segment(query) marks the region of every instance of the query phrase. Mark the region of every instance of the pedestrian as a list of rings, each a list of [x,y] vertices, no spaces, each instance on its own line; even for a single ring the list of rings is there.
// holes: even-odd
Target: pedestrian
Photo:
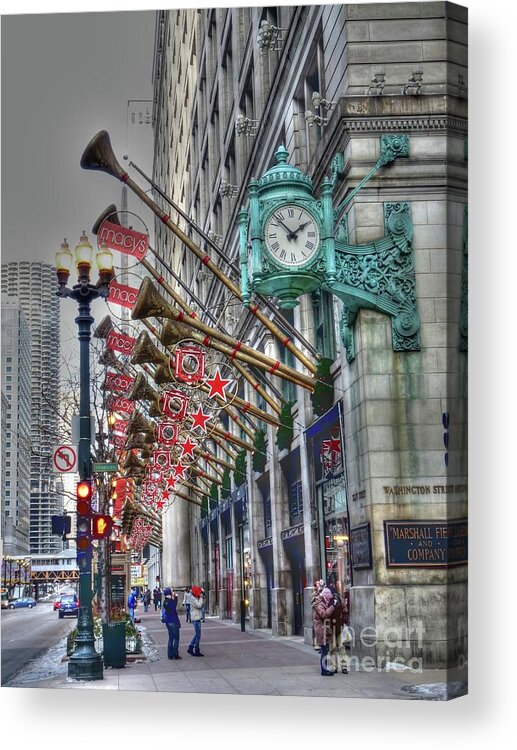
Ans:
[[[153,600],[155,612],[158,608],[159,596],[159,591],[158,587],[155,587],[153,591]]]
[[[200,652],[199,648],[201,636],[201,625],[203,601],[202,590],[199,586],[192,586],[190,594],[191,621],[194,627],[194,635],[188,647],[188,652],[190,655],[200,657],[205,655]]]
[[[183,605],[185,610],[186,622],[191,622],[190,609],[190,597],[191,587],[187,586],[184,592],[183,599]]]
[[[168,632],[168,638],[167,655],[169,659],[179,659],[183,658],[179,654],[179,648],[180,630],[181,624],[177,612],[177,604],[178,598],[177,594],[168,587],[163,592],[164,596],[163,605],[161,616],[162,621],[166,624]]]
[[[146,613],[148,612],[148,608],[150,604],[151,600],[151,593],[149,588],[147,588],[143,596],[144,612]]]
[[[324,581],[321,579],[314,581],[313,591],[311,597],[311,608],[314,603],[317,597],[320,593],[324,586]],[[313,624],[312,633],[312,643],[315,650],[319,652],[319,647],[316,643],[314,626]]]
[[[162,605],[162,591],[158,585],[157,589],[158,597],[158,608],[161,609]]]
[[[346,611],[344,602],[333,585],[329,585],[329,589],[333,595],[334,610],[331,617],[332,633],[329,654],[329,661],[331,665],[332,671],[336,672],[340,671],[344,674],[348,674],[346,649],[343,640],[343,628],[346,624]]]
[[[313,618],[313,624],[316,644],[320,647],[320,672],[322,676],[333,676],[335,672],[327,667],[330,667],[328,657],[332,635],[332,628],[331,619],[334,609],[334,598],[332,593],[326,585],[315,598],[312,604]]]
[[[137,602],[136,589],[132,588],[127,601],[128,609],[130,618],[134,623],[135,617],[135,610],[137,606]]]

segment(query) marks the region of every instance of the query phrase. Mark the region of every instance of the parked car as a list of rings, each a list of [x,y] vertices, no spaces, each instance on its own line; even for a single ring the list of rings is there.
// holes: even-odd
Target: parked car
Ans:
[[[53,611],[55,611],[59,608],[62,596],[63,595],[57,595],[53,600]]]
[[[58,611],[58,615],[60,619],[64,618],[66,614],[78,617],[79,609],[79,603],[78,598],[74,593],[69,595],[62,595],[60,601]]]
[[[12,600],[8,603],[8,609],[12,609],[24,607],[30,608],[34,607],[37,603],[35,599],[31,597],[23,597],[18,599]]]

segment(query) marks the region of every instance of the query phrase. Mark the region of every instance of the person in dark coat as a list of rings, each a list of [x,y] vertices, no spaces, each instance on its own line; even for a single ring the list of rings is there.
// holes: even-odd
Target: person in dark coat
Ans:
[[[337,672],[340,671],[344,674],[348,674],[347,663],[347,656],[345,646],[343,642],[342,635],[343,627],[346,623],[347,617],[347,611],[344,602],[333,585],[328,587],[333,595],[334,610],[331,617],[331,622],[332,630],[329,654],[329,660],[333,671]]]
[[[153,591],[153,600],[155,611],[161,606],[162,595],[161,591],[159,587],[155,587]]]
[[[312,604],[315,641],[320,648],[320,671],[322,676],[333,676],[335,672],[328,668],[328,657],[332,636],[332,630],[331,617],[334,611],[334,598],[332,593],[326,585],[314,599]]]
[[[182,659],[179,655],[179,644],[181,624],[177,612],[177,604],[178,596],[174,594],[170,588],[164,588],[164,594],[162,618],[166,625],[169,634],[167,650],[168,659]]]

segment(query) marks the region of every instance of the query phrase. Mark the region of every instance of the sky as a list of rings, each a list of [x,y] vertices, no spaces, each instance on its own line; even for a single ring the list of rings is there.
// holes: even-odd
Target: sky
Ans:
[[[80,169],[79,163],[84,148],[98,130],[108,129],[118,161],[126,153],[149,174],[152,168],[152,126],[127,126],[128,100],[150,100],[153,95],[152,82],[155,12],[131,12],[2,16],[2,262],[21,259],[51,261],[65,236],[73,250],[84,228],[92,241],[91,227],[100,212],[112,201],[120,206],[121,185],[113,177]],[[128,208],[141,214],[148,225],[152,224],[146,209],[131,195]]]

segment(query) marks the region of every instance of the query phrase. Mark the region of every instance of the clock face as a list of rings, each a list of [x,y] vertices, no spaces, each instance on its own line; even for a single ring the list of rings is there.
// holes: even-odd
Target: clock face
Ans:
[[[264,229],[264,236],[267,249],[277,262],[287,267],[296,267],[304,265],[311,261],[318,252],[320,241],[319,229],[315,218],[306,210],[295,204],[284,204],[273,211],[267,220]]]

